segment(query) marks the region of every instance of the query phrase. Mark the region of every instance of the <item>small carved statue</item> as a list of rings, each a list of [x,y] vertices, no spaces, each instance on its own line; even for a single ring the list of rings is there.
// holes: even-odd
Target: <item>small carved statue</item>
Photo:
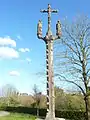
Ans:
[[[61,36],[61,24],[59,20],[58,19],[56,26],[56,34],[57,36]]]
[[[42,36],[42,23],[40,19],[37,26],[37,34],[38,36]]]

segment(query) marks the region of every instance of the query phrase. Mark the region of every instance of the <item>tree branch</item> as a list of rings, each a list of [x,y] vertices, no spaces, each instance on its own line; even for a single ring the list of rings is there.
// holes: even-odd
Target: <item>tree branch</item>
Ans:
[[[62,79],[60,78],[61,76],[64,80],[62,80],[73,84],[77,86],[82,92],[85,97],[86,94],[83,88],[79,85],[73,81],[66,79],[64,76],[60,75],[59,74],[60,77],[59,77],[60,81]]]

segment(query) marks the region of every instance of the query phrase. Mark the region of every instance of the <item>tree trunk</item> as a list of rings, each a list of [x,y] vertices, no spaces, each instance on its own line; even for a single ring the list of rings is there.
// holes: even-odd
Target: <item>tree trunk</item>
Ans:
[[[88,97],[86,95],[84,101],[85,99],[85,103],[86,111],[85,118],[86,120],[90,120],[90,102]]]
[[[39,108],[37,108],[37,117],[39,117]]]
[[[36,109],[37,107],[37,117],[39,117],[39,106],[38,103]]]
[[[90,97],[88,95],[88,120],[90,120]]]

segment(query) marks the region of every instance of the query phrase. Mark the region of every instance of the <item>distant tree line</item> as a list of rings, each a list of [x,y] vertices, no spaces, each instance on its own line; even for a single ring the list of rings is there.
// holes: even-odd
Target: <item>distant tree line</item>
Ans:
[[[24,93],[23,95],[23,93],[21,94],[12,86],[8,86],[8,89],[6,89],[5,93],[7,93],[6,96],[4,96],[0,97],[0,106],[23,106],[35,108],[46,108],[46,95],[43,95],[42,92],[41,93],[39,89],[38,91],[38,87],[35,85],[33,89],[34,93],[33,91],[33,95],[29,95]],[[68,93],[64,92],[64,90],[58,87],[55,87],[55,102],[56,110],[72,110],[85,111],[85,106],[83,98],[83,95],[82,94],[78,92],[79,93]],[[8,91],[9,89],[9,93]],[[11,93],[10,91],[11,89]]]

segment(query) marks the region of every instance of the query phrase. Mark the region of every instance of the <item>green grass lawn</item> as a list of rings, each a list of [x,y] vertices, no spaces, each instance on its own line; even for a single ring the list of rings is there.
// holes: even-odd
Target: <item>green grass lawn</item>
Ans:
[[[10,115],[2,117],[0,117],[0,120],[35,120],[36,117],[28,114],[22,114],[14,113],[10,113]]]

